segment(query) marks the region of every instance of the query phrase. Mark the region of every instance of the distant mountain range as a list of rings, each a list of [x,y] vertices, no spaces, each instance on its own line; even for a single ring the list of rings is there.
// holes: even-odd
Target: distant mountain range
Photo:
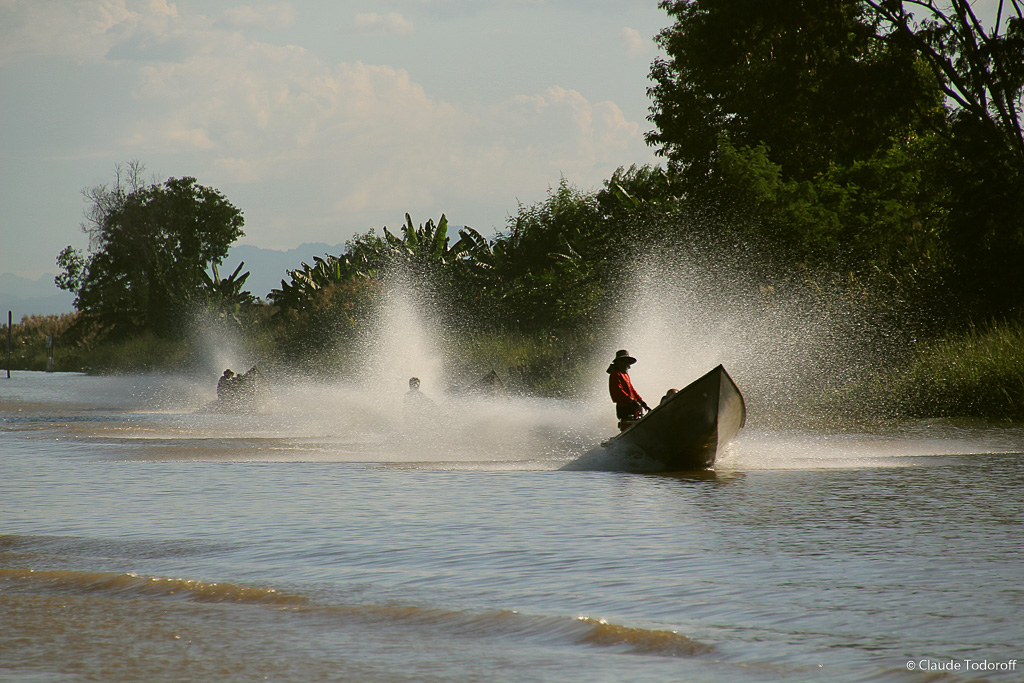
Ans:
[[[299,268],[302,262],[312,264],[313,256],[340,255],[345,249],[345,244],[307,243],[286,251],[265,249],[249,245],[239,245],[232,248],[224,262],[217,270],[223,278],[229,276],[240,263],[244,263],[242,272],[250,272],[244,288],[263,300],[272,289],[279,288],[282,280],[288,280],[287,271]],[[74,295],[57,288],[54,282],[55,274],[47,274],[35,279],[26,278],[3,272],[0,276],[0,315],[6,325],[6,311],[12,311],[14,321],[19,321],[26,315],[56,315],[73,311]]]
[[[0,276],[0,315],[4,326],[7,322],[7,312],[12,311],[14,322],[19,322],[25,315],[55,315],[72,311],[74,295],[57,288],[54,282],[54,274],[46,274],[34,280],[2,272]]]

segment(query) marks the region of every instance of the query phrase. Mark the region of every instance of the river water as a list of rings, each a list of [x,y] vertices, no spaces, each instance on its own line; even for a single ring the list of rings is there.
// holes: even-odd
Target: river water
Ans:
[[[17,372],[0,387],[0,681],[777,681],[897,681],[1024,680],[1024,512],[1022,506],[1024,432],[1020,428],[927,422],[862,433],[759,428],[754,418],[712,472],[672,476],[629,473],[593,449],[615,425],[609,406],[520,399],[459,404],[437,397],[436,419],[412,429],[400,416],[401,394],[316,382],[276,387],[268,404],[255,414],[233,415],[207,410],[213,387],[187,378],[146,376],[112,377]]]

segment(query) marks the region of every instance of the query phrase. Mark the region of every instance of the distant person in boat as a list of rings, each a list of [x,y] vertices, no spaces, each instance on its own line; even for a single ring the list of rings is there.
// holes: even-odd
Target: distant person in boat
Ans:
[[[663,404],[671,398],[677,393],[677,390],[671,387],[661,399],[659,405]]]
[[[218,398],[223,399],[227,398],[231,393],[237,380],[234,372],[230,369],[226,369],[218,381],[217,386],[217,394]]]
[[[629,367],[637,361],[630,356],[627,350],[623,349],[616,352],[615,358],[608,368],[609,380],[609,390],[612,401],[616,404],[616,414],[619,421],[620,431],[624,431],[640,419],[643,410],[651,410],[633,387],[628,374]]]
[[[257,366],[253,366],[250,370],[240,375],[235,373],[230,369],[226,369],[218,381],[217,388],[218,401],[233,410],[255,408],[258,401],[262,399],[266,389],[262,373]]]
[[[409,380],[409,389],[405,395],[403,406],[404,417],[406,422],[412,424],[422,423],[434,417],[436,407],[433,400],[420,391],[420,379],[412,376]]]
[[[420,400],[424,399],[429,400],[425,395],[420,392],[421,380],[416,377],[409,378],[409,390],[406,395],[406,399],[416,400]]]

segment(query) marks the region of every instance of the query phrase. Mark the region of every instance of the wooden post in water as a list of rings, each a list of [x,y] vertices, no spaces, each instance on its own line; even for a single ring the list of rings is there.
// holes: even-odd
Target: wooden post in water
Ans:
[[[9,309],[8,316],[8,327],[7,360],[7,379],[10,379],[11,373],[11,363],[12,341],[12,311]]]

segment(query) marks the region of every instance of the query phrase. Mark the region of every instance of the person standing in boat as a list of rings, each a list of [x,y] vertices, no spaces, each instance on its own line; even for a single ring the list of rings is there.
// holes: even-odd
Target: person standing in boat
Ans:
[[[619,421],[620,432],[626,430],[641,417],[642,410],[651,410],[632,385],[628,372],[630,366],[635,363],[636,359],[630,356],[627,350],[623,349],[616,352],[615,358],[608,368],[609,380],[609,390],[612,401],[616,404],[616,414]]]

